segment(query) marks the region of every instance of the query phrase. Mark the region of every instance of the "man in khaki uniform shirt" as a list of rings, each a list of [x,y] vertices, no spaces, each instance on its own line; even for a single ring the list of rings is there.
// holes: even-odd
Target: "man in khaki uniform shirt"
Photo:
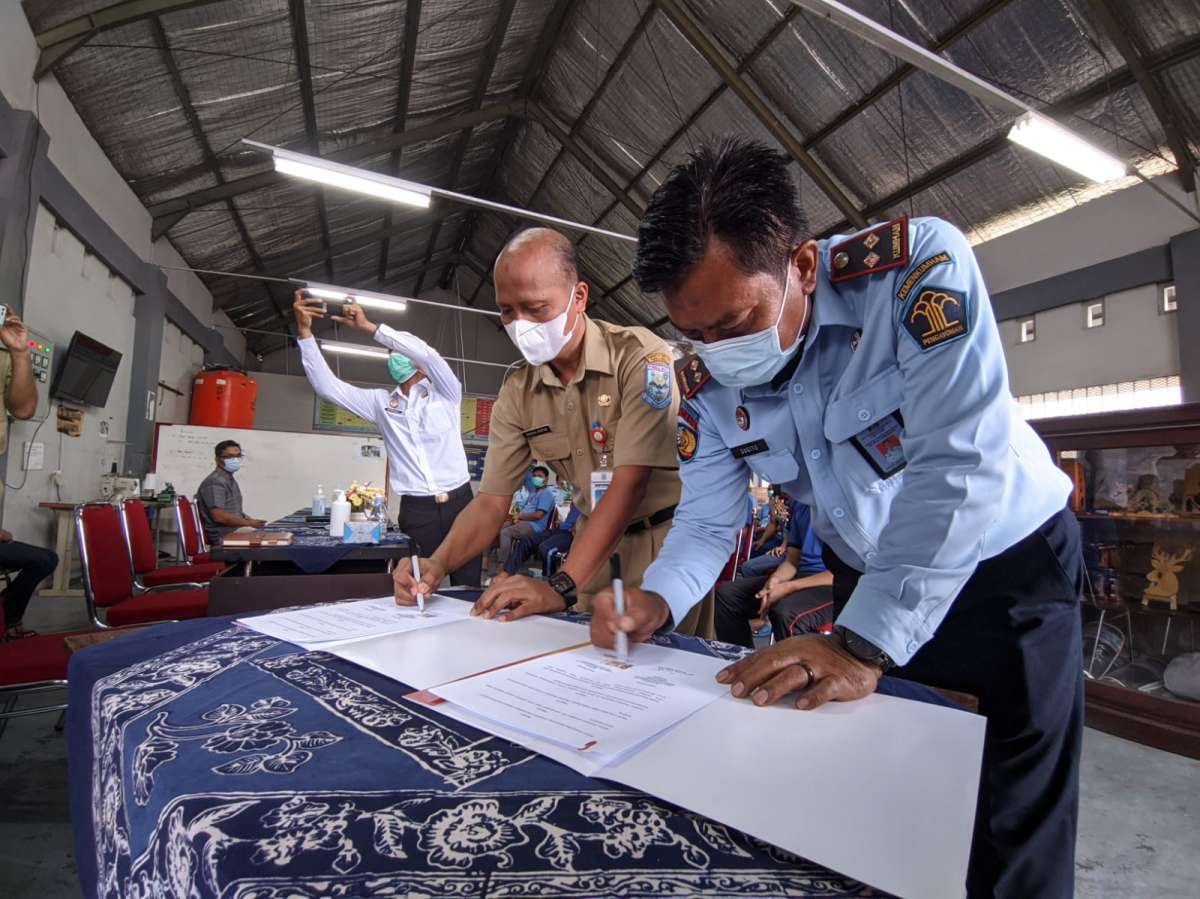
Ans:
[[[495,271],[496,296],[506,328],[526,359],[506,378],[492,412],[488,450],[480,492],[460,515],[449,535],[430,559],[422,560],[419,590],[428,596],[460,559],[485,549],[503,522],[513,494],[533,461],[540,460],[576,488],[575,501],[581,512],[572,548],[561,570],[548,581],[516,576],[497,579],[477,603],[475,613],[490,617],[507,609],[510,619],[564,610],[578,599],[577,609],[588,611],[590,595],[610,584],[609,558],[619,552],[624,581],[634,587],[664,541],[680,492],[674,435],[678,401],[670,355],[664,342],[650,331],[590,320],[585,313],[589,285],[578,280],[572,242],[558,232],[534,227],[516,236],[499,255]],[[408,566],[396,567],[396,600],[412,603],[418,587]],[[593,504],[593,491],[602,491],[600,502]]]
[[[37,404],[37,385],[29,352],[28,334],[19,316],[9,310],[0,331],[0,454],[8,447],[8,415],[16,419],[27,420],[33,417]],[[10,640],[36,635],[22,625],[24,613],[38,585],[56,569],[59,559],[53,551],[14,540],[10,532],[0,529],[0,567],[10,572],[18,572],[1,596],[4,623],[0,638]],[[0,495],[4,494],[3,479],[0,479]]]

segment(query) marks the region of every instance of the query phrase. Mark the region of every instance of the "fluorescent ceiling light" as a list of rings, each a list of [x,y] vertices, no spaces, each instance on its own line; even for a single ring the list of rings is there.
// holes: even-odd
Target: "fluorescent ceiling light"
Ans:
[[[252,141],[244,142],[272,153],[275,169],[282,173],[317,182],[331,187],[356,192],[391,201],[427,209],[431,202],[431,190],[422,185],[359,168],[340,164],[314,156],[297,153],[280,148]]]
[[[399,312],[405,311],[407,307],[407,301],[403,298],[367,291],[311,282],[307,282],[304,291],[315,298],[341,302],[348,298],[364,307]]]
[[[1019,117],[1008,134],[1008,139],[1063,166],[1071,169],[1093,181],[1101,183],[1117,180],[1126,176],[1129,171],[1124,163],[1046,116],[1031,110]]]
[[[349,343],[321,340],[320,345],[323,350],[334,353],[347,355],[386,359],[389,355],[387,350]]]
[[[434,195],[450,200],[494,210],[559,227],[588,232],[623,241],[637,243],[637,237],[493,201],[440,188],[428,186],[337,163],[318,157],[297,153],[244,138],[243,143],[271,153],[277,171],[324,184],[422,208],[428,208]]]

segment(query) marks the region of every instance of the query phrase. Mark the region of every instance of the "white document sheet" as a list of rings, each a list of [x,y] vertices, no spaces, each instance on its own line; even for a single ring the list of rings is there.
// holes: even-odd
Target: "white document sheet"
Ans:
[[[431,690],[438,696],[495,722],[508,725],[591,757],[611,762],[645,743],[726,693],[728,689],[716,683],[713,676],[727,664],[720,659],[653,645],[634,646],[625,662],[619,661],[615,653],[590,646],[550,655],[450,683]]]
[[[539,616],[530,617],[511,622],[467,617],[443,626],[417,632],[397,633],[340,646],[329,650],[336,655],[419,690],[425,689],[520,661],[588,643],[589,635],[587,628],[578,624]],[[458,601],[468,609],[469,603]]]
[[[764,710],[726,694],[627,756],[610,764],[514,727],[497,723],[450,702],[436,706],[439,713],[520,744],[582,773],[621,783],[705,816],[887,892],[915,899],[961,899],[964,893],[981,763],[985,720],[982,716],[878,694],[853,703],[832,703],[812,712],[799,712],[785,702]],[[768,772],[787,772],[786,776],[771,777],[769,794],[762,792]]]
[[[398,607],[391,596],[320,605],[291,611],[239,619],[236,623],[269,636],[292,643],[309,650],[328,650],[348,642],[389,634],[420,630],[462,620],[469,614],[470,603],[436,595],[427,601],[424,614],[415,607]]]

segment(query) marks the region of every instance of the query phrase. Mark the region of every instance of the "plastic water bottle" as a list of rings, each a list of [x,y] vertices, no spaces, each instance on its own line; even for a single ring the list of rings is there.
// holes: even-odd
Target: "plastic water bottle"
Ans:
[[[322,516],[326,514],[326,503],[323,491],[323,486],[319,484],[312,500],[311,514],[314,516]]]
[[[386,504],[383,496],[377,495],[374,499],[374,519],[386,528]]]
[[[336,495],[334,501],[331,505],[330,524],[330,536],[341,539],[343,535],[344,526],[350,520],[350,503],[345,497],[344,492],[339,490]]]

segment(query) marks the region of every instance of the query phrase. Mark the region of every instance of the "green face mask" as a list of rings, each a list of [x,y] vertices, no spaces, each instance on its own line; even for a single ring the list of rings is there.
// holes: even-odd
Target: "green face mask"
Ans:
[[[536,488],[542,488],[545,484],[545,478],[541,476],[532,476],[531,481],[532,485]]]
[[[410,378],[416,373],[415,367],[407,357],[398,353],[390,353],[388,359],[388,371],[391,378],[398,384],[402,384]]]

